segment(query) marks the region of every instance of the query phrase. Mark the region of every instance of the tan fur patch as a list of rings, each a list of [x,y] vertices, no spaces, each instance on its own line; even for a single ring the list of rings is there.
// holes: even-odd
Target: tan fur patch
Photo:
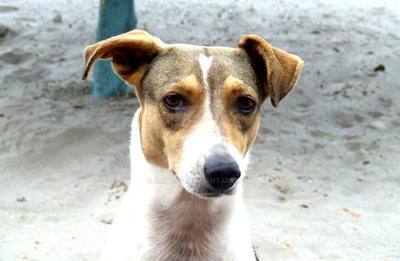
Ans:
[[[245,85],[242,81],[232,76],[228,76],[222,87],[220,97],[220,102],[224,104],[223,106],[222,127],[223,132],[228,139],[243,156],[247,153],[254,142],[257,134],[260,121],[260,112],[256,107],[255,111],[248,115],[244,115],[236,112],[234,108],[236,100],[241,96],[251,97],[256,103],[260,103],[257,98],[258,97],[254,89]]]
[[[190,99],[191,106],[194,106],[199,105],[200,102],[203,98],[204,92],[203,88],[199,82],[194,74],[192,74],[182,78],[178,83],[170,85],[165,89],[164,93],[172,92],[176,92],[182,94],[187,98]]]
[[[142,110],[140,116],[139,120],[141,140],[141,144],[143,152],[146,158],[149,162],[164,168],[168,168],[168,162],[167,158],[165,154],[165,145],[162,131],[163,129],[162,122],[159,117],[158,109],[156,105],[147,105],[146,109]]]
[[[141,130],[142,148],[145,156],[148,161],[156,165],[175,171],[181,162],[183,150],[183,143],[188,135],[195,127],[200,120],[203,112],[204,98],[204,91],[194,74],[181,78],[180,81],[165,88],[155,103],[145,103],[140,120]],[[180,94],[186,98],[189,104],[187,111],[173,113],[164,107],[162,100],[164,96],[171,92]]]

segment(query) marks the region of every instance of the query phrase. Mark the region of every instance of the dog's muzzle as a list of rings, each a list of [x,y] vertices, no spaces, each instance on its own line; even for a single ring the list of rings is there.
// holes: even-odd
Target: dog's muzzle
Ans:
[[[240,177],[241,173],[239,167],[237,163],[232,156],[227,153],[219,154],[210,156],[206,161],[204,165],[204,171],[205,177],[208,183],[215,192],[220,193],[225,191],[232,187],[235,183]]]

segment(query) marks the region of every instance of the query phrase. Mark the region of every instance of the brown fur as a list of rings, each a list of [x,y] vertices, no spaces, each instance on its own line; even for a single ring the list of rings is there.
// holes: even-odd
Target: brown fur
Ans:
[[[85,64],[82,76],[82,79],[86,79],[91,68],[97,59],[112,59],[112,65],[115,72],[118,76],[128,84],[140,87],[142,78],[148,70],[150,62],[158,55],[165,45],[162,41],[142,30],[133,30],[133,31],[110,38],[89,46],[85,50]],[[142,102],[140,92],[141,92],[140,88],[136,88],[140,102]]]
[[[203,87],[199,83],[196,77],[193,74],[182,78],[179,82],[172,84],[164,89],[157,97],[158,102],[152,103],[145,102],[144,106],[146,109],[142,111],[142,117],[140,123],[142,129],[141,132],[142,145],[143,151],[148,161],[152,163],[175,171],[180,162],[182,155],[183,143],[186,137],[195,126],[201,117],[203,112],[202,105],[204,101]],[[191,99],[189,101],[191,105],[188,111],[183,113],[172,113],[167,110],[162,103],[162,98],[167,94],[173,92],[177,92]]]
[[[244,36],[239,42],[239,48],[203,47],[182,44],[170,45],[165,44],[157,38],[141,30],[135,30],[97,43],[86,48],[85,53],[85,65],[83,76],[84,80],[96,59],[112,59],[115,72],[128,84],[135,85],[138,97],[143,108],[140,118],[140,131],[143,152],[147,160],[156,165],[173,170],[178,166],[182,156],[182,149],[185,138],[195,127],[202,117],[205,103],[205,93],[198,61],[198,54],[203,53],[213,58],[208,74],[207,84],[212,114],[221,131],[232,143],[242,155],[246,154],[253,143],[257,133],[260,120],[260,106],[267,97],[271,96],[272,103],[275,107],[279,102],[295,85],[301,70],[303,63],[300,58],[272,46],[260,37],[253,35]],[[189,108],[186,112],[171,113],[163,106],[162,99],[170,92],[178,92],[189,100]],[[234,107],[235,100],[242,95],[250,95],[257,104],[256,110],[247,116],[235,112]]]
[[[243,115],[235,111],[234,106],[238,97],[243,96],[251,97],[256,103],[260,103],[256,91],[252,88],[246,85],[240,80],[230,75],[225,81],[222,87],[219,97],[220,102],[225,105],[223,107],[222,127],[223,133],[243,156],[248,152],[254,141],[258,130],[260,119],[260,113],[257,106],[254,112],[249,115]]]
[[[238,46],[246,51],[253,61],[254,68],[260,79],[264,87],[265,97],[271,96],[272,104],[276,107],[280,101],[287,95],[296,84],[304,63],[299,57],[272,46],[266,41],[260,37],[255,35],[246,35],[239,41]]]

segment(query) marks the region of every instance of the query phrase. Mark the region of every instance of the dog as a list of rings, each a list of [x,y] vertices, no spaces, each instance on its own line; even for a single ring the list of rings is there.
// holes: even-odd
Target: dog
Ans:
[[[134,86],[140,106],[132,120],[130,150],[131,180],[129,189],[125,195],[115,219],[107,248],[102,252],[102,260],[110,261],[133,260],[145,260],[174,261],[182,260],[199,261],[256,260],[250,237],[242,194],[242,189],[250,150],[258,132],[261,106],[269,97],[274,107],[295,87],[303,66],[303,61],[299,57],[272,46],[258,35],[247,35],[240,39],[237,48],[199,46],[183,44],[167,44],[143,30],[134,30],[88,46],[84,51],[85,63],[82,79],[86,79],[91,68],[97,59],[111,59],[114,72],[128,84]]]

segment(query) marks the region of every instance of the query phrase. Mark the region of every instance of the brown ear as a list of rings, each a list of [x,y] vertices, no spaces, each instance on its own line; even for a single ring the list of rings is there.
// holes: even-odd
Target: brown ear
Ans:
[[[291,54],[272,46],[266,41],[260,37],[255,35],[247,35],[239,40],[238,46],[247,52],[253,62],[253,66],[263,86],[265,97],[270,96],[272,104],[276,107],[281,99],[285,97],[296,84],[303,66],[303,61],[296,55]]]
[[[142,30],[135,30],[104,40],[89,46],[84,50],[85,65],[81,79],[85,80],[91,68],[97,59],[112,59],[113,69],[120,78],[129,84],[139,87],[142,79],[148,68],[151,61],[161,50],[165,44],[159,39]]]

